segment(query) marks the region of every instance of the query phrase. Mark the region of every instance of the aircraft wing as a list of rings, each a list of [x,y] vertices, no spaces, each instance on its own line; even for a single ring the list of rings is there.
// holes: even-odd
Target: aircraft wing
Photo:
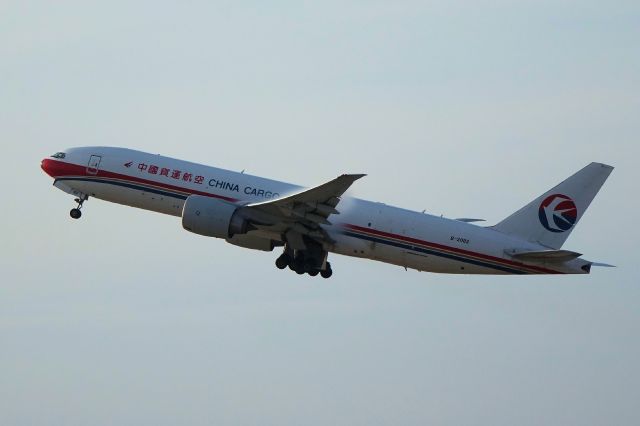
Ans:
[[[307,236],[319,242],[333,242],[320,225],[330,225],[329,216],[333,214],[339,214],[337,207],[344,192],[357,180],[366,175],[363,174],[344,174],[334,179],[315,187],[274,200],[246,205],[242,209],[256,229],[265,232],[285,235],[287,241],[293,248],[304,249],[304,244],[302,236]]]

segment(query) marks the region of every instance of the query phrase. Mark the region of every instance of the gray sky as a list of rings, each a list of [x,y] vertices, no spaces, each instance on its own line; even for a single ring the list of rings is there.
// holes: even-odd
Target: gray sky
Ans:
[[[637,424],[640,377],[638,238],[638,143],[640,107],[640,6],[637,1],[330,1],[251,2],[7,1],[0,3],[0,141],[6,161],[0,171],[5,188],[0,259],[0,425],[177,425],[390,425]],[[55,188],[39,168],[40,158],[67,147],[99,144],[125,146],[307,185],[317,184],[344,172],[369,173],[353,189],[356,196],[438,214],[485,218],[495,223],[591,161],[607,162],[617,168],[565,246],[585,254],[585,258],[617,264],[617,269],[595,269],[589,277],[465,277],[421,273],[383,264],[333,256],[334,277],[326,282],[275,269],[275,253],[256,253],[183,231],[178,219],[90,199],[78,223],[67,217],[73,199]]]

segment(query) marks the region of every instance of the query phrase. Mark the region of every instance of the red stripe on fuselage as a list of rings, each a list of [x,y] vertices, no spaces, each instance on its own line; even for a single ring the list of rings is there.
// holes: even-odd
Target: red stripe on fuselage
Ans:
[[[199,195],[217,198],[232,202],[236,202],[241,200],[230,197],[183,187],[167,184],[155,181],[99,169],[96,174],[88,173],[86,166],[80,166],[75,164],[58,161],[50,159],[45,159],[42,163],[42,169],[48,174],[55,179],[64,177],[67,178],[79,177],[119,179],[131,182],[139,183],[179,192],[190,195],[194,194]]]
[[[349,229],[359,232],[402,241],[418,245],[421,245],[443,251],[450,252],[485,260],[504,265],[520,269],[526,269],[540,273],[549,274],[564,274],[561,272],[536,266],[532,266],[485,254],[466,250],[452,247],[440,244],[386,232],[350,224],[344,224],[343,226]]]

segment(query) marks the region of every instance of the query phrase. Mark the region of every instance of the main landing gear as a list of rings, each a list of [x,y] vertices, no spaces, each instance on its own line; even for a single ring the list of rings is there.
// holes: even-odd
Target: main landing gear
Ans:
[[[282,269],[288,268],[300,275],[302,275],[306,273],[314,277],[319,274],[324,278],[328,278],[332,276],[331,264],[326,261],[327,252],[316,253],[309,251],[293,250],[286,247],[282,255],[277,258],[275,262],[277,268]]]
[[[82,215],[81,209],[82,209],[83,204],[88,198],[89,197],[84,195],[80,197],[75,199],[75,202],[79,204],[78,205],[77,207],[70,210],[70,217],[74,219],[79,219]]]

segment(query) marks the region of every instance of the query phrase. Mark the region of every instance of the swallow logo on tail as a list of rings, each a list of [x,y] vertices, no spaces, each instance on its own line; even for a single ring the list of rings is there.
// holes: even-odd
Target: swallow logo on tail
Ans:
[[[539,208],[539,219],[544,228],[551,232],[558,233],[566,232],[572,228],[576,222],[578,215],[577,208],[573,200],[568,196],[560,194],[555,194],[546,198],[541,204]]]

